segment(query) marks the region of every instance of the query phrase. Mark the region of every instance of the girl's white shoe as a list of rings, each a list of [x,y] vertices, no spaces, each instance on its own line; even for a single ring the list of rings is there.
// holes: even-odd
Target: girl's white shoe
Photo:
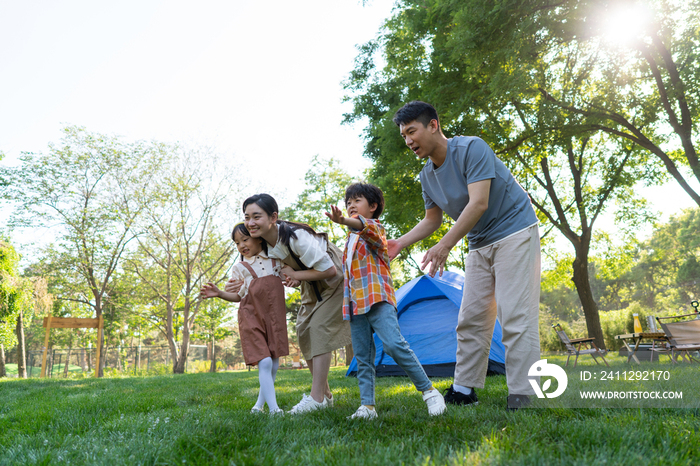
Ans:
[[[289,411],[290,414],[296,414],[326,408],[328,405],[327,399],[324,396],[324,401],[320,402],[315,401],[312,397],[305,394],[303,394],[302,400]]]

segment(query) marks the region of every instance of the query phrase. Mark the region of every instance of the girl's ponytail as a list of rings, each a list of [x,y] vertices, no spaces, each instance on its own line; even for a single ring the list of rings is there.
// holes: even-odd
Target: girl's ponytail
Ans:
[[[289,247],[290,239],[298,239],[295,231],[300,229],[305,231],[314,236],[322,238],[326,241],[328,241],[328,237],[327,233],[318,233],[313,228],[306,224],[294,222],[278,220],[277,224],[279,225],[279,239],[285,246]]]

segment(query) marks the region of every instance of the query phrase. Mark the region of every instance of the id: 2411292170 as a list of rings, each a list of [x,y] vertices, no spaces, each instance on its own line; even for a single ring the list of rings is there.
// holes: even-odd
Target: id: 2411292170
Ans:
[[[581,371],[580,376],[580,380],[585,381],[589,380],[614,381],[624,380],[629,381],[665,380],[670,380],[670,372],[661,370],[657,371],[648,371],[643,371]]]

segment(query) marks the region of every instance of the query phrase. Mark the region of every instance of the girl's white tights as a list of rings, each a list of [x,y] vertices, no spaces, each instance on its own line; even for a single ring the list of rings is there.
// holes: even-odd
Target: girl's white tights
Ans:
[[[274,383],[279,365],[279,358],[267,357],[258,362],[260,390],[258,398],[255,407],[261,410],[266,402],[269,410],[271,412],[278,410],[279,408],[276,401],[276,397]]]

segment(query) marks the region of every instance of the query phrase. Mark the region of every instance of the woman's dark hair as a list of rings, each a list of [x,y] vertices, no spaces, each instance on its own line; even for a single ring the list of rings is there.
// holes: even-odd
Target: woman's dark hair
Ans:
[[[407,124],[413,121],[419,121],[426,127],[428,126],[431,120],[439,121],[438,115],[436,109],[431,105],[425,102],[419,101],[411,101],[398,110],[393,117],[393,122],[398,126]]]
[[[348,200],[363,197],[366,199],[369,205],[375,204],[378,205],[371,218],[378,219],[383,211],[384,205],[384,199],[383,194],[380,188],[374,185],[367,183],[354,183],[347,187],[345,194],[345,202],[347,206]]]
[[[326,233],[317,233],[313,228],[306,224],[287,221],[283,221],[278,219],[277,224],[280,226],[279,231],[279,239],[285,246],[289,247],[290,238],[297,239],[295,230],[302,229],[315,236],[320,237],[328,241],[328,237]],[[270,194],[261,193],[248,197],[243,204],[243,213],[249,204],[255,204],[263,210],[268,216],[272,216],[274,212],[279,214],[278,204]]]
[[[232,231],[231,237],[235,243],[235,234],[238,233],[242,235],[251,237],[250,233],[243,222],[242,222],[235,225]],[[261,240],[262,249],[267,256],[268,250],[268,246],[266,240],[265,242],[263,238],[257,238]]]

